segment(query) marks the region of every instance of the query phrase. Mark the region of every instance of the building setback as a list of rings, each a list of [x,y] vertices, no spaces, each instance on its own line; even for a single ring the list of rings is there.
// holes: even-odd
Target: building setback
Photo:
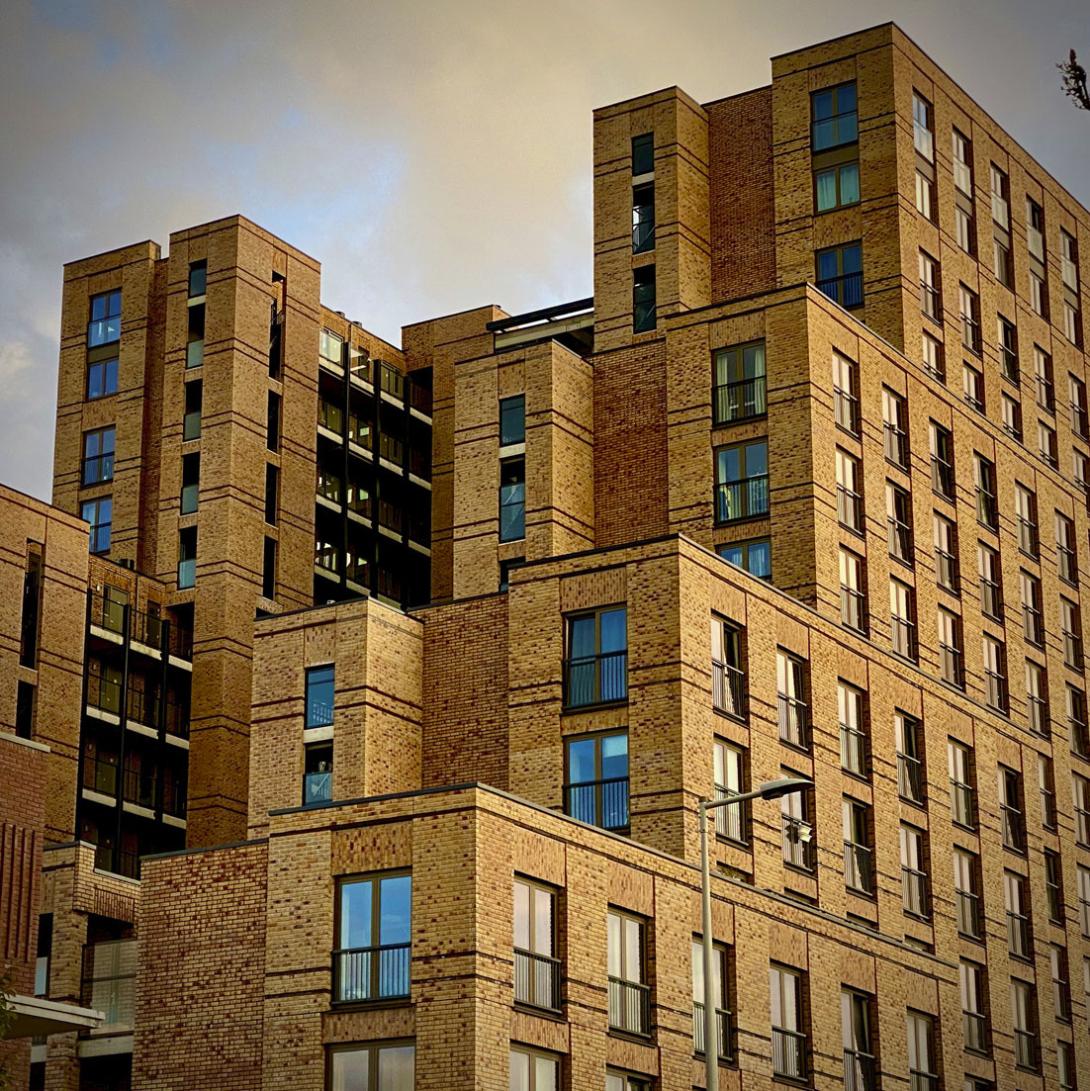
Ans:
[[[0,726],[47,746],[45,814],[15,816],[43,840],[36,992],[103,1013],[101,1023],[32,1046],[27,1087],[169,1090],[216,1088],[684,1091],[704,1085],[697,804],[789,775],[813,782],[806,793],[716,811],[712,884],[721,1087],[1040,1091],[1090,1085],[1090,778],[1081,564],[1090,549],[1090,424],[1082,320],[1090,214],[893,24],[773,57],[771,85],[704,105],[672,87],[594,112],[594,297],[520,316],[489,306],[406,326],[398,349],[321,304],[319,263],[239,216],[172,234],[168,258],[147,242],[66,265],[53,508],[0,492],[6,613],[0,608]],[[37,666],[24,660],[30,630],[41,632]],[[13,961],[27,974],[26,928]]]

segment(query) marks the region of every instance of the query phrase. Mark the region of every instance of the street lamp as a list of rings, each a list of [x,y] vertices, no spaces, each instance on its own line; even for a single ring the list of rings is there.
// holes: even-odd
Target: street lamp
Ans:
[[[715,1006],[714,951],[712,927],[712,906],[708,841],[708,811],[718,808],[742,803],[755,799],[775,799],[812,788],[812,781],[800,778],[782,778],[761,784],[757,789],[718,800],[701,799],[697,805],[701,839],[703,959],[704,1008],[703,1014],[706,1079],[706,1091],[718,1091],[718,1031]]]

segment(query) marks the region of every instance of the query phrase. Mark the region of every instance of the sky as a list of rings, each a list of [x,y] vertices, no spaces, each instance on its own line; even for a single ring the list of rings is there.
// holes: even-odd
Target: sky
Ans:
[[[1063,98],[1056,66],[1073,46],[1090,59],[1086,0],[975,0],[825,1],[641,0],[438,0],[0,0],[0,482],[49,499],[63,263],[151,237],[167,247],[170,232],[238,212],[322,261],[322,301],[397,344],[402,324],[491,302],[516,313],[592,294],[591,113],[595,107],[674,84],[704,102],[770,82],[770,56],[892,18],[1085,204],[1090,205],[1090,118]]]

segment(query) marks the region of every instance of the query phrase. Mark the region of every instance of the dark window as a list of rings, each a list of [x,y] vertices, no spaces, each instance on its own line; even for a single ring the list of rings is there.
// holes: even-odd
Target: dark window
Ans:
[[[182,480],[180,500],[180,513],[184,515],[197,512],[199,496],[200,453],[183,455],[182,462]]]
[[[37,543],[28,543],[23,585],[20,639],[20,664],[33,668],[37,662],[40,622],[43,561],[42,546]]]
[[[977,515],[980,522],[993,530],[998,529],[998,508],[995,465],[991,461],[978,454],[975,457],[976,499]]]
[[[268,395],[267,416],[267,448],[272,451],[278,450],[280,443],[280,408],[281,400],[279,395],[274,392],[270,391]]]
[[[632,137],[631,144],[632,174],[636,176],[648,173],[654,170],[654,133],[647,133]]]
[[[627,731],[618,731],[604,734],[569,738],[566,743],[566,781],[564,789],[565,813],[586,823],[613,830],[626,830],[629,822],[629,764]]]
[[[1002,823],[1002,838],[1004,847],[1023,854],[1026,849],[1026,830],[1021,776],[1016,770],[1001,765],[998,772],[999,784],[999,800]]]
[[[305,727],[310,728],[332,725],[334,718],[334,666],[329,664],[307,668],[305,683],[306,690],[305,699]]]
[[[513,541],[525,538],[525,459],[520,457],[501,460],[500,466],[499,515],[499,541]]]
[[[738,543],[728,543],[717,547],[717,552],[720,557],[732,564],[745,570],[754,575],[766,580],[771,580],[771,544],[769,539],[757,539]]]
[[[15,732],[17,736],[26,739],[30,739],[33,733],[36,691],[37,687],[23,680],[19,680],[17,686],[17,698]]]
[[[654,182],[633,187],[632,204],[632,245],[634,253],[641,253],[653,250],[655,246],[655,197]]]
[[[262,593],[265,598],[274,598],[276,587],[276,567],[277,543],[275,539],[265,536],[264,541],[262,578]]]
[[[197,531],[196,527],[183,528],[179,533],[179,550],[178,573],[177,581],[179,590],[195,586],[197,546]]]
[[[511,397],[500,399],[499,405],[500,419],[500,447],[515,444],[525,443],[525,397],[522,393]]]
[[[406,872],[343,880],[338,883],[336,938],[337,945],[333,957],[334,979],[333,1000],[337,1003],[370,1001],[406,997],[410,994],[410,967],[412,908],[412,879]]]
[[[106,497],[84,501],[81,506],[81,518],[90,524],[89,548],[92,553],[106,553],[110,550],[112,517],[112,497]]]
[[[1064,896],[1061,858],[1059,853],[1051,850],[1044,849],[1044,860],[1047,900],[1049,917],[1051,921],[1062,924],[1065,919],[1065,903]]]
[[[114,357],[88,363],[87,380],[87,399],[91,400],[116,394],[118,389],[118,359]]]
[[[843,803],[844,872],[846,887],[855,893],[873,897],[875,890],[870,808],[867,804],[845,796]]]
[[[114,473],[115,434],[114,425],[83,433],[83,454],[81,466],[81,485],[88,486],[111,481]]]
[[[942,496],[952,500],[955,494],[954,456],[953,439],[951,432],[934,421],[930,421],[930,448],[933,490]]]
[[[183,441],[198,439],[201,434],[202,386],[201,380],[186,382],[184,389],[184,404]]]
[[[276,525],[277,521],[278,487],[278,480],[279,472],[277,467],[271,463],[266,463],[265,487],[264,520],[268,525]]]
[[[1000,315],[997,320],[999,345],[1001,357],[1001,372],[1004,378],[1010,382],[1017,385],[1020,381],[1020,368],[1018,352],[1017,331],[1013,323]]]
[[[500,572],[499,591],[506,591],[509,587],[511,570],[515,567],[525,562],[525,557],[518,557],[501,560],[499,566]]]
[[[948,773],[950,781],[951,805],[951,816],[954,823],[968,829],[976,829],[975,794],[975,772],[972,752],[966,744],[951,738],[948,742]]]
[[[654,330],[656,326],[656,277],[654,265],[645,265],[633,270],[633,330],[638,333]]]
[[[961,338],[963,347],[977,355],[981,353],[980,307],[978,295],[965,285],[959,284],[959,299],[961,330]]]
[[[206,291],[207,262],[202,260],[190,264],[188,275],[188,294],[189,298],[204,296]]]
[[[121,289],[111,291],[92,296],[90,300],[90,318],[88,327],[87,344],[89,348],[118,341],[120,337],[121,313]]]
[[[720,524],[767,514],[769,509],[768,460],[768,441],[761,440],[718,449],[715,453],[716,469],[716,519]]]
[[[332,797],[332,776],[333,748],[331,743],[318,743],[304,746],[303,806],[308,806],[331,801]]]
[[[848,309],[861,306],[863,302],[862,252],[860,243],[854,243],[820,251],[816,255],[816,287],[831,299]]]
[[[856,86],[853,81],[814,92],[811,96],[812,120],[812,153],[856,142],[858,133]]]
[[[985,678],[985,697],[988,704],[997,711],[1007,714],[1009,706],[1005,644],[987,634],[982,637],[983,659],[983,666]]]
[[[910,802],[922,805],[925,799],[926,781],[924,759],[922,724],[917,718],[898,710],[894,715],[896,754],[897,758],[898,788],[900,797]]]

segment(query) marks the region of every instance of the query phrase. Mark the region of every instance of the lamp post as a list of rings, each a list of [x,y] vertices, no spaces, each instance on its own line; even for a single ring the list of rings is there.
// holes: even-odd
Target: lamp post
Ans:
[[[701,844],[702,902],[702,931],[704,1006],[703,1018],[706,1077],[706,1091],[718,1091],[718,1033],[716,1010],[710,869],[707,828],[709,811],[755,799],[773,799],[812,788],[812,781],[799,778],[783,778],[764,783],[753,791],[729,796],[720,800],[701,799],[698,804]]]

